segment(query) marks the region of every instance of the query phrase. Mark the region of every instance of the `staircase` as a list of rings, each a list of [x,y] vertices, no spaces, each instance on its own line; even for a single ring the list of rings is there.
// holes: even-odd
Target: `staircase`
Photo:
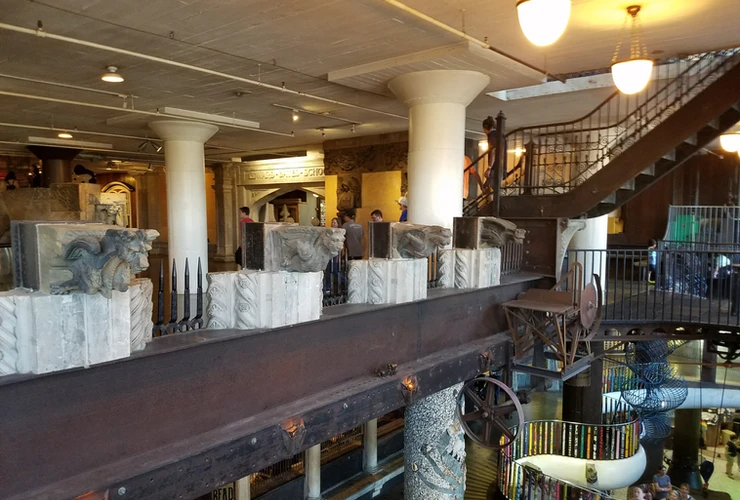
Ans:
[[[508,133],[500,139],[506,151],[517,149],[524,150],[524,161],[519,160],[523,170],[517,177],[502,183],[499,214],[495,213],[495,198],[491,192],[485,192],[465,204],[464,215],[499,215],[506,218],[571,218],[583,216],[593,217],[606,214],[621,206],[705,148],[740,120],[740,48],[697,55],[658,66],[654,71],[655,77],[640,94],[629,96],[615,92],[588,115],[570,122],[521,128]],[[507,161],[513,160],[513,155],[502,155],[505,173]]]

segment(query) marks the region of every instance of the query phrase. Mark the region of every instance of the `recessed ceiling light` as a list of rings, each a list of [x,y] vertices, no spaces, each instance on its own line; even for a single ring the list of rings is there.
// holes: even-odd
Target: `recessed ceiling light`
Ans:
[[[124,81],[124,79],[119,72],[117,74],[118,68],[115,66],[107,66],[108,72],[103,74],[101,78],[103,81],[111,83],[119,83]]]
[[[72,139],[73,137],[73,135],[67,132],[59,132],[57,136],[62,139]]]

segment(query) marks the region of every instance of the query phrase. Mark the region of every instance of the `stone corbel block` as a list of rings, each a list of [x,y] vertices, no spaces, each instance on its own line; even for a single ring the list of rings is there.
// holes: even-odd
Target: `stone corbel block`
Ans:
[[[209,273],[207,277],[209,285],[207,296],[207,310],[210,318],[208,328],[213,329],[235,328],[244,330],[276,328],[319,319],[322,309],[322,290],[323,272],[310,273],[255,271],[237,272]]]
[[[494,217],[455,217],[453,223],[453,247],[460,249],[470,249],[474,250],[488,248],[500,248],[511,241],[522,245],[526,232],[517,228],[516,224],[506,220]]]
[[[75,367],[83,367],[127,357],[131,354],[131,335],[130,292],[113,292],[111,300],[99,294],[91,295],[78,293],[66,295],[53,295],[21,289],[0,293],[0,374],[19,373],[47,373]]]
[[[441,250],[439,257],[439,287],[444,288],[471,289],[483,288],[500,285],[501,267],[501,250],[497,248],[490,248],[475,250],[457,249]]]
[[[436,250],[450,245],[452,233],[448,228],[439,226],[394,222],[370,222],[369,227],[369,257],[383,259],[414,259],[427,258]]]
[[[296,224],[276,223],[243,223],[242,228],[242,268],[256,271],[323,272],[331,258],[335,257],[343,249],[345,229],[300,226]]]
[[[348,286],[348,303],[398,304],[427,298],[427,283],[428,263],[427,259],[370,259],[349,261]]]

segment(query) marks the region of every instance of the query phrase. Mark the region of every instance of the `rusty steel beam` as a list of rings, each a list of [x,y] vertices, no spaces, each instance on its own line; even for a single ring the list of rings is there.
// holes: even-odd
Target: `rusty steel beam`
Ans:
[[[428,300],[395,306],[348,305],[328,308],[320,321],[266,331],[198,331],[156,338],[145,351],[127,359],[97,366],[34,377],[4,377],[0,382],[0,498],[7,500],[75,498],[89,492],[109,490],[109,499],[154,498],[190,498],[335,435],[400,404],[397,380],[372,379],[373,371],[394,362],[401,368],[420,361],[416,375],[422,390],[438,390],[475,373],[475,352],[494,335],[507,329],[500,304],[534,286],[551,286],[551,280],[530,275],[513,277],[498,287],[467,291],[431,291]],[[280,429],[296,425],[295,417],[303,420],[306,434],[300,444]]]

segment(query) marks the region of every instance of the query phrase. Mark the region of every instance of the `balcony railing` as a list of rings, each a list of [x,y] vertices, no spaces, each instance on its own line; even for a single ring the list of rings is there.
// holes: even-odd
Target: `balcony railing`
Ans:
[[[600,424],[588,424],[550,420],[535,421],[527,422],[521,430],[522,435],[500,453],[499,468],[499,485],[504,495],[509,499],[584,498],[595,499],[610,498],[609,494],[581,485],[574,484],[558,478],[547,476],[535,468],[519,461],[526,457],[540,455],[553,455],[592,460],[614,460],[628,458],[634,455],[639,448],[640,422],[619,400],[614,400],[612,404],[607,404],[604,412],[610,423]]]
[[[589,281],[595,273],[600,276],[603,290],[603,321],[612,323],[625,321],[633,323],[672,322],[692,324],[740,326],[740,318],[737,314],[740,309],[740,250],[711,250],[711,244],[692,244],[696,249],[670,248],[623,250],[573,250],[568,252],[568,262],[579,261],[584,265],[584,278]]]
[[[694,243],[700,245],[734,244],[740,240],[740,207],[736,206],[670,206],[669,211],[669,221],[664,239],[676,244]]]

